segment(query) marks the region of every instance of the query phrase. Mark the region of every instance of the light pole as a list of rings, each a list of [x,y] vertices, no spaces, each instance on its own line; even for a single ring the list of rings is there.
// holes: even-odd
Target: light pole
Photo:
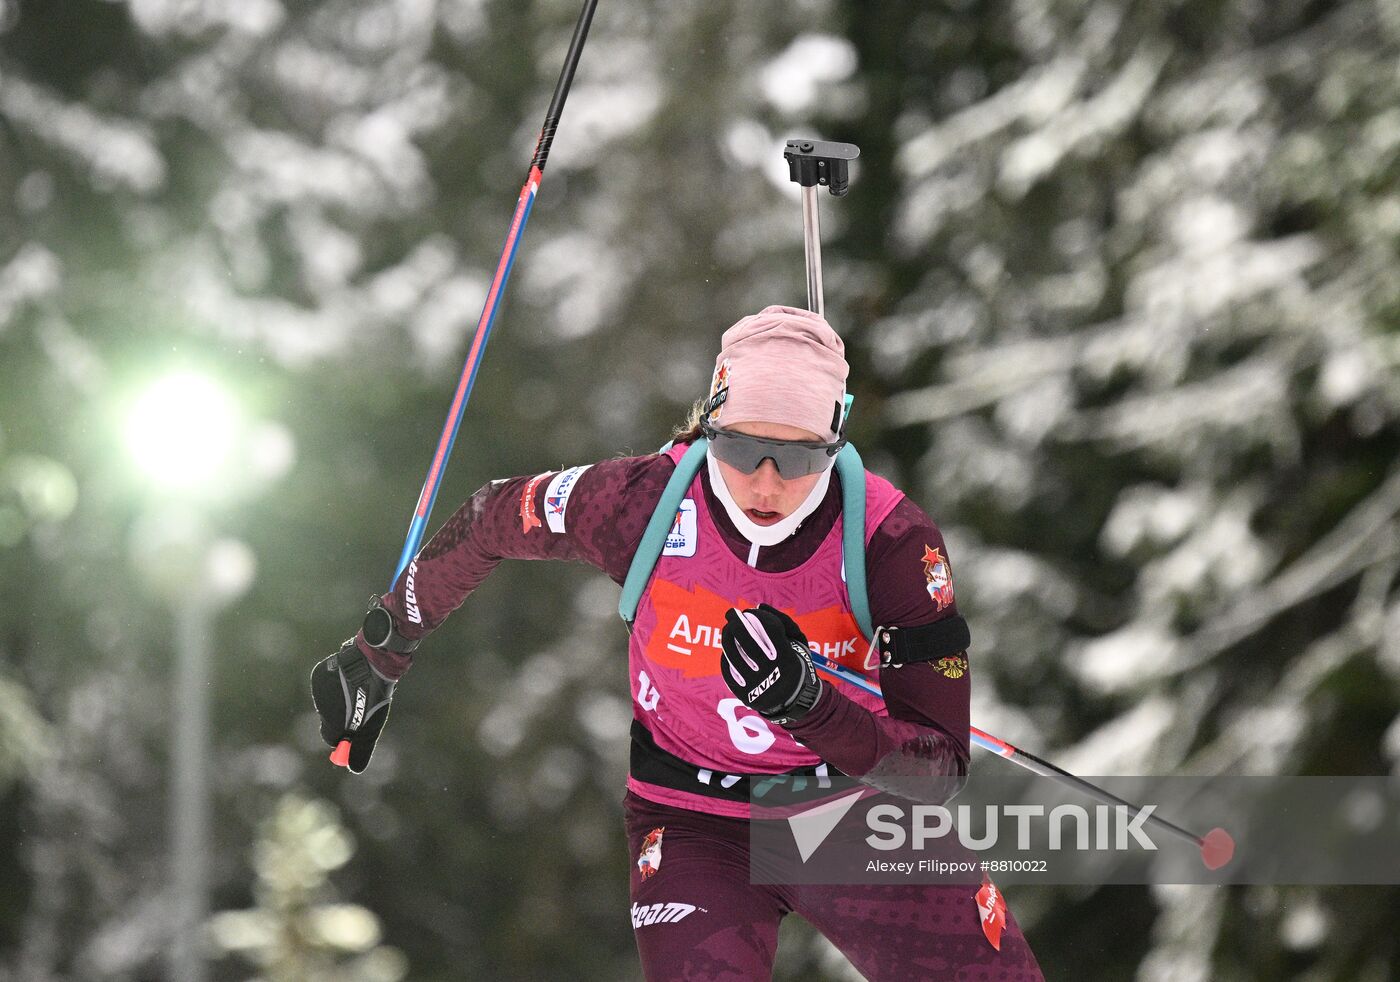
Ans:
[[[172,775],[169,805],[171,848],[171,938],[167,953],[167,977],[173,982],[206,982],[208,975],[201,934],[208,915],[209,791],[209,691],[215,615],[250,587],[256,566],[250,549],[238,541],[214,537],[207,517],[213,505],[247,490],[291,464],[290,440],[277,427],[250,427],[232,397],[211,378],[183,371],[158,380],[133,404],[125,432],[127,449],[152,490],[151,506],[133,528],[133,555],[146,583],[170,608],[175,631],[176,659],[170,736]]]

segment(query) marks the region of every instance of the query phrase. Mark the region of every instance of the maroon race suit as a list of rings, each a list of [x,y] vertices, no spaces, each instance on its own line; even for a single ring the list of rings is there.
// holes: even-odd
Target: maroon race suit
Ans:
[[[646,856],[652,832],[665,828],[654,866],[632,861],[633,926],[647,979],[769,978],[780,918],[789,911],[799,911],[871,978],[1040,979],[1034,957],[1009,911],[998,951],[984,938],[973,886],[916,884],[773,887],[750,883],[747,823],[703,806],[685,808],[627,793],[627,833],[635,856]],[[408,639],[422,638],[454,611],[504,558],[586,561],[621,584],[675,464],[669,456],[654,454],[491,482],[467,500],[426,544],[383,601]],[[941,671],[927,662],[879,673],[887,716],[877,715],[828,685],[814,710],[787,728],[805,746],[845,775],[957,776],[968,772],[970,672],[964,652],[957,671]],[[942,534],[919,507],[903,496],[868,539],[866,557],[870,614],[875,625],[912,628],[957,615]],[[841,513],[840,481],[835,475],[823,501],[788,540],[756,550],[735,528],[701,468],[699,480],[712,521],[733,554],[770,574],[800,568],[826,539]],[[692,791],[695,766],[655,745],[640,721],[633,723],[631,771],[644,785],[681,781]],[[357,640],[369,660],[387,677],[399,678],[413,656],[378,651]],[[550,514],[549,492],[563,486],[567,508]],[[937,583],[930,555],[943,560]],[[691,905],[696,913],[674,914]]]

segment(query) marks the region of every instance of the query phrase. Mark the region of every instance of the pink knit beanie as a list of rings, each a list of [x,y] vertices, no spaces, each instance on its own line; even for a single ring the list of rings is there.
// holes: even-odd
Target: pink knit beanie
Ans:
[[[775,305],[740,320],[724,333],[710,392],[710,406],[721,391],[727,390],[723,400],[710,412],[709,421],[719,427],[745,422],[765,422],[786,424],[814,432],[829,442],[838,437],[848,371],[843,342],[826,320],[816,313],[802,309]]]

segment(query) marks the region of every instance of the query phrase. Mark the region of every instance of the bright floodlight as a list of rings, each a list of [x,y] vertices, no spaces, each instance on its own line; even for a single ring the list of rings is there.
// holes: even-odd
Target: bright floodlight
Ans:
[[[139,467],[161,486],[174,490],[193,491],[211,487],[221,476],[233,451],[239,425],[238,409],[229,395],[214,381],[202,375],[187,372],[170,375],[156,382],[142,395],[133,408],[126,431],[127,446]]]

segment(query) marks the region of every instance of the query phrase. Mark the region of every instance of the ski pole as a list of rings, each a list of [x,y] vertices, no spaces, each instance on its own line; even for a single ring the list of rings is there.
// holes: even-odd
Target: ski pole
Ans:
[[[1127,801],[1032,754],[1018,748],[973,726],[970,734],[973,742],[1039,775],[1051,778],[1103,802],[1127,808],[1135,816],[1143,811],[1142,807]],[[1202,837],[1163,818],[1154,811],[1147,815],[1147,821],[1193,844],[1200,850],[1203,863],[1211,871],[1228,864],[1233,855],[1236,843],[1224,828],[1214,827]]]
[[[1140,807],[975,727],[970,727],[970,741],[1039,775],[1053,779],[1103,802],[1126,807],[1135,817],[1144,810]],[[1235,844],[1231,836],[1223,828],[1214,827],[1202,837],[1161,817],[1154,811],[1147,814],[1146,821],[1190,842],[1200,850],[1203,862],[1208,869],[1215,870],[1227,864],[1233,856]],[[813,660],[818,670],[877,696],[882,694],[879,686],[813,652]]]
[[[505,289],[522,235],[543,177],[543,172],[598,0],[586,0],[576,26],[534,152],[526,179],[519,193],[514,213],[452,403],[417,502],[402,551],[390,582],[390,591],[418,551],[459,429],[494,322],[500,298]],[[337,766],[349,766],[350,740],[342,740],[329,757]]]
[[[514,214],[457,388],[416,506],[402,551],[390,583],[391,590],[418,550],[475,380],[494,321],[498,306],[514,262],[519,243],[540,185],[547,159],[598,0],[586,0],[575,29],[536,146],[527,177],[519,193]]]

